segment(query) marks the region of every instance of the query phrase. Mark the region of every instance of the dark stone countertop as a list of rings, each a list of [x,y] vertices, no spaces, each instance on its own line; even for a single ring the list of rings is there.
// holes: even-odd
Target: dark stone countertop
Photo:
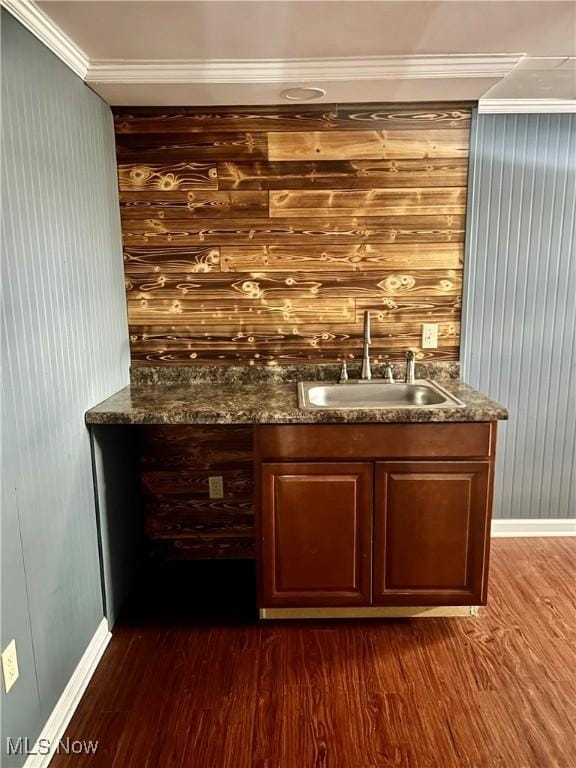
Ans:
[[[212,381],[172,384],[163,383],[133,384],[121,390],[87,412],[86,423],[91,425],[100,424],[272,424],[348,423],[457,422],[489,421],[507,419],[507,412],[505,408],[459,380],[442,378],[441,385],[464,403],[464,407],[374,408],[351,410],[326,409],[304,410],[298,406],[297,385],[296,381],[263,381],[244,383],[216,383]]]

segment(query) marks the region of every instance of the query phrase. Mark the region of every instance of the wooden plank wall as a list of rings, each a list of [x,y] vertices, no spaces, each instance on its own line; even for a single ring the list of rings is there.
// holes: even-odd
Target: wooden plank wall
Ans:
[[[134,364],[263,363],[357,359],[361,351],[362,313],[374,309],[373,352],[376,359],[400,359],[409,347],[422,359],[457,360],[459,355],[460,316],[470,119],[470,104],[425,104],[403,105],[331,105],[209,109],[115,108],[115,118],[132,359]],[[421,322],[439,322],[439,347],[435,350],[420,349]]]
[[[145,504],[145,528],[152,558],[173,560],[240,558],[253,558],[255,554],[253,450],[253,430],[251,426],[189,426],[183,425],[157,426],[141,426],[141,450],[140,454],[142,487]],[[224,495],[222,499],[209,499],[209,479],[211,475],[223,477]]]

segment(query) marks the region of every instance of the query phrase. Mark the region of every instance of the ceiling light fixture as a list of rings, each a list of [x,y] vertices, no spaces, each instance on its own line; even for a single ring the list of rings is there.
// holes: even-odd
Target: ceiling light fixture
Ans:
[[[326,91],[317,87],[293,87],[285,90],[281,92],[281,96],[287,100],[300,101],[306,101],[321,98],[326,95]]]

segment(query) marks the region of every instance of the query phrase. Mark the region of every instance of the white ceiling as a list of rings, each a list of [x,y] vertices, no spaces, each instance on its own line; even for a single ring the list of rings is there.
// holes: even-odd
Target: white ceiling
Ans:
[[[66,61],[66,55],[79,65],[75,69],[108,103],[125,105],[266,104],[283,102],[281,92],[286,86],[309,85],[325,88],[324,102],[478,99],[488,94],[491,101],[518,99],[576,100],[576,2],[552,0],[426,0],[323,0],[159,0],[0,0]],[[46,27],[40,35],[34,26]]]
[[[36,3],[69,36],[93,59],[282,59],[395,55],[400,54],[499,53],[522,52],[532,56],[576,56],[576,6],[574,2],[450,2],[434,0],[429,2],[386,2],[354,0],[339,2],[307,2],[256,0],[246,2],[124,1],[54,1]]]

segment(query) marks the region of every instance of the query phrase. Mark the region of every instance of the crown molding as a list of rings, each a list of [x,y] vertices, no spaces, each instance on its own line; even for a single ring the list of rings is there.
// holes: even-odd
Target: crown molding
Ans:
[[[205,84],[291,83],[365,80],[451,78],[501,78],[509,74],[522,58],[522,54],[470,55],[456,55],[361,57],[317,59],[219,60],[131,60],[91,60],[86,77],[86,82],[116,84],[165,84],[172,83]]]
[[[478,105],[478,112],[485,114],[540,113],[576,113],[576,100],[572,99],[480,99]]]
[[[129,85],[180,84],[300,84],[304,83],[434,79],[461,79],[472,78],[501,79],[506,77],[524,57],[522,53],[508,54],[481,54],[419,55],[314,59],[222,60],[92,60],[31,0],[0,0],[0,4],[8,11],[82,79],[91,84]]]
[[[33,34],[81,78],[85,79],[89,64],[89,60],[86,54],[30,0],[0,0],[0,4],[4,7],[25,27]]]

